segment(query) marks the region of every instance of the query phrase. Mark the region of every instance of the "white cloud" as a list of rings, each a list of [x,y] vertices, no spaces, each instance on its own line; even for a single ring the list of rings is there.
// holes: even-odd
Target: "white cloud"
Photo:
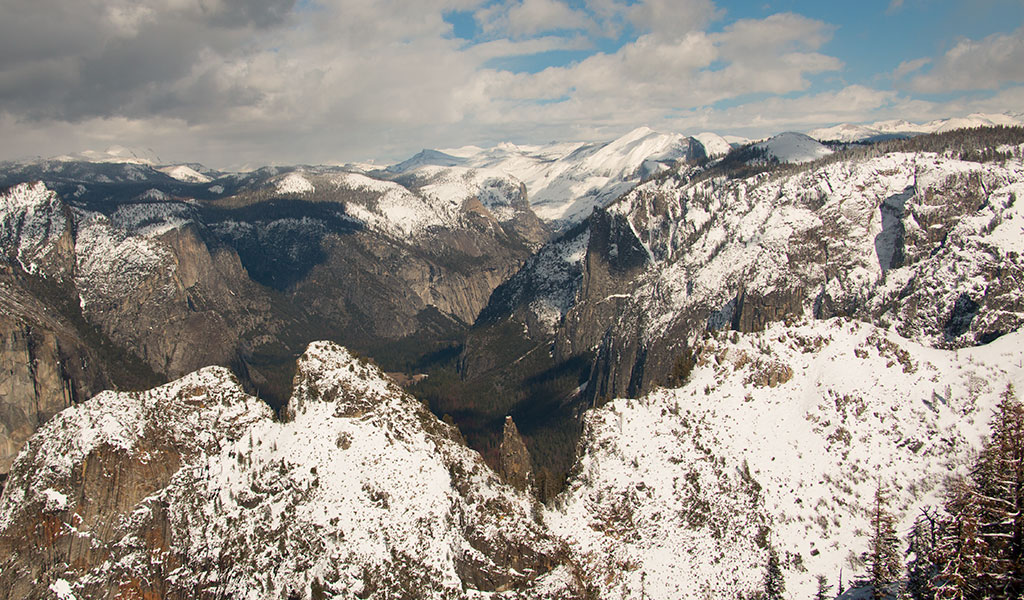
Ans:
[[[724,14],[709,0],[593,0],[575,9],[562,0],[518,0],[485,6],[485,0],[420,0],[413,10],[405,0],[324,0],[298,5],[292,0],[8,0],[0,27],[0,131],[6,155],[56,154],[110,146],[150,147],[167,160],[199,160],[218,166],[266,162],[327,162],[375,157],[402,158],[424,146],[605,138],[643,123],[664,128],[735,130],[735,122],[766,129],[810,127],[908,110],[921,115],[937,105],[914,103],[902,95],[856,86],[809,96],[779,98],[809,89],[816,75],[839,71],[843,62],[823,51],[834,30],[830,24],[789,13],[735,21],[709,32]],[[494,59],[569,49],[592,49],[600,36],[613,36],[632,30],[636,36],[617,50],[535,73],[493,69]],[[456,39],[443,16],[450,10],[472,11],[488,29],[482,40]],[[751,98],[739,106],[714,110],[715,102]],[[896,71],[910,77],[925,66],[908,63]],[[946,57],[925,75],[936,73],[954,59]]]
[[[914,72],[918,71],[925,66],[932,62],[930,58],[920,58],[918,59],[910,60],[901,62],[892,74],[893,79],[899,80]]]
[[[694,31],[701,30],[722,14],[710,0],[645,0],[629,7],[628,14],[630,21],[641,30],[651,32],[657,36],[671,39],[683,37]]]
[[[559,118],[566,107],[578,118],[606,121],[633,118],[645,111],[656,114],[712,104],[720,100],[756,93],[787,93],[808,88],[808,75],[839,69],[842,62],[814,51],[829,38],[832,29],[822,22],[784,13],[760,20],[741,21],[716,34],[693,30],[683,36],[668,38],[653,33],[643,35],[611,54],[598,53],[574,65],[549,69],[540,73],[515,75],[492,73],[488,75],[483,96],[490,99],[553,99],[569,96],[569,101],[529,108],[539,118]]]
[[[937,61],[931,69],[911,79],[909,85],[911,90],[927,93],[939,93],[966,90],[987,90],[998,89],[1006,84],[1024,82],[1024,26],[1010,34],[993,34],[979,41],[964,39],[959,42]]]
[[[571,9],[565,4],[556,0],[524,0],[520,3],[513,5],[508,12],[508,31],[513,36],[528,36],[542,32],[563,29],[576,30],[588,28],[591,24],[590,20],[582,13]]]

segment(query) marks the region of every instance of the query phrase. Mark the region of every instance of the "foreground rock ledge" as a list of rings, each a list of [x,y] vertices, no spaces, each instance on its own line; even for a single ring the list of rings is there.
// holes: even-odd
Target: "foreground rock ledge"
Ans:
[[[14,464],[0,503],[0,598],[52,598],[55,589],[90,598],[356,598],[412,597],[423,598],[500,597],[520,592],[535,597],[582,597],[582,587],[564,545],[544,530],[535,501],[501,482],[476,453],[460,444],[455,430],[437,419],[378,371],[335,344],[317,341],[301,357],[285,422],[275,421],[269,407],[245,393],[228,370],[212,366],[145,393],[105,393],[60,413],[31,438]]]

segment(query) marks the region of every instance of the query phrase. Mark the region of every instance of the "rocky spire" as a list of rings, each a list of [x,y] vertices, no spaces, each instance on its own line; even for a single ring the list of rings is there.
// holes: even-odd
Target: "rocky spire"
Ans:
[[[516,489],[524,491],[535,487],[535,481],[530,454],[511,416],[506,416],[502,440],[499,451],[500,461],[500,474],[504,481]]]

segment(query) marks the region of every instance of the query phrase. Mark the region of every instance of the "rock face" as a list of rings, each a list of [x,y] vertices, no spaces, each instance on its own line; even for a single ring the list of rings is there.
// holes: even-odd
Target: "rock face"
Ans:
[[[904,336],[945,349],[983,344],[1024,324],[1024,296],[1019,292],[1024,270],[1020,249],[1020,209],[1016,199],[1024,190],[1019,134],[994,130],[977,134],[966,151],[956,134],[915,139],[910,152],[894,145],[841,153],[801,166],[768,166],[733,170],[728,161],[682,171],[641,184],[588,221],[588,233],[577,232],[574,239],[588,239],[587,252],[565,269],[546,269],[532,261],[497,292],[482,315],[535,343],[553,342],[557,358],[590,353],[595,359],[585,393],[590,400],[620,396],[636,396],[667,382],[704,334],[723,329],[754,333],[777,321],[846,316],[896,329]],[[998,150],[1007,160],[980,162],[966,158]],[[531,326],[552,303],[560,309],[545,319],[548,329]],[[608,268],[621,261],[625,248],[628,268]],[[568,245],[561,239],[539,256]],[[569,300],[548,291],[557,286],[562,290]],[[508,318],[525,326],[504,325]]]
[[[74,403],[76,391],[64,369],[59,346],[52,332],[43,331],[38,333],[8,318],[0,317],[0,473],[7,474],[14,458],[22,445],[39,426],[55,414]]]
[[[511,416],[507,416],[505,422],[502,439],[499,451],[499,459],[500,463],[499,474],[504,481],[517,490],[527,492],[532,491],[536,484],[533,473],[532,462],[527,448]]]
[[[275,422],[267,405],[245,394],[229,371],[211,366],[147,393],[105,393],[56,415],[24,446],[0,502],[0,596],[8,598],[44,597],[53,586],[66,586],[81,597],[214,598],[240,596],[259,598],[386,597],[450,598],[502,596],[502,590],[534,597],[582,598],[582,589],[563,543],[549,534],[537,519],[536,501],[500,482],[476,453],[459,444],[457,434],[373,368],[332,343],[314,343],[300,360],[286,422]]]
[[[872,492],[879,481],[889,489],[898,531],[907,531],[924,506],[938,506],[944,479],[964,471],[1007,384],[1024,385],[1024,369],[1020,365],[1023,331],[1014,332],[987,345],[957,350],[938,350],[910,341],[891,331],[842,317],[790,325],[775,322],[759,333],[717,332],[696,348],[697,362],[684,386],[659,389],[638,399],[616,399],[586,413],[579,460],[563,494],[550,504],[544,521],[569,543],[576,559],[593,579],[597,598],[748,598],[762,591],[769,544],[779,555],[788,598],[813,598],[819,573],[832,579],[843,568],[846,583],[868,573],[848,561],[868,549]]]
[[[16,323],[4,324],[4,344],[11,348],[42,336],[55,343],[58,369],[75,399],[109,386],[140,389],[211,364],[230,366],[250,388],[279,407],[287,400],[296,356],[314,339],[332,338],[400,364],[433,350],[431,342],[458,334],[474,320],[492,292],[548,233],[531,209],[523,186],[515,180],[468,171],[452,181],[448,174],[406,174],[405,185],[339,169],[265,169],[249,174],[174,178],[147,165],[48,162],[3,166],[0,181],[44,180],[18,183],[0,196],[0,299]],[[0,416],[0,474],[27,433],[67,401],[62,386],[36,378],[23,353],[9,358],[15,366]],[[46,376],[49,362],[39,360],[39,376]]]

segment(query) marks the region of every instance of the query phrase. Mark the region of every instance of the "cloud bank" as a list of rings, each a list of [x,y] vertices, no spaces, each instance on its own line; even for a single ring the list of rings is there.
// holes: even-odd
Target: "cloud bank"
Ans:
[[[1015,97],[1006,84],[1024,82],[1022,32],[960,41],[942,56],[905,61],[892,75],[902,90],[875,89],[862,83],[839,85],[828,91],[811,89],[823,77],[840,77],[845,61],[825,50],[837,27],[833,24],[790,12],[735,19],[711,0],[596,0],[584,3],[555,0],[422,0],[414,4],[388,0],[7,0],[0,26],[0,133],[5,137],[5,158],[55,154],[114,144],[146,148],[168,160],[200,160],[215,166],[403,157],[420,147],[609,137],[641,124],[680,130],[713,129],[750,135],[900,113],[899,117],[935,117],[946,105],[913,99],[910,94],[954,90],[999,90],[1007,98]],[[453,14],[473,24],[473,36],[456,36]],[[999,94],[977,100],[992,104]]]

